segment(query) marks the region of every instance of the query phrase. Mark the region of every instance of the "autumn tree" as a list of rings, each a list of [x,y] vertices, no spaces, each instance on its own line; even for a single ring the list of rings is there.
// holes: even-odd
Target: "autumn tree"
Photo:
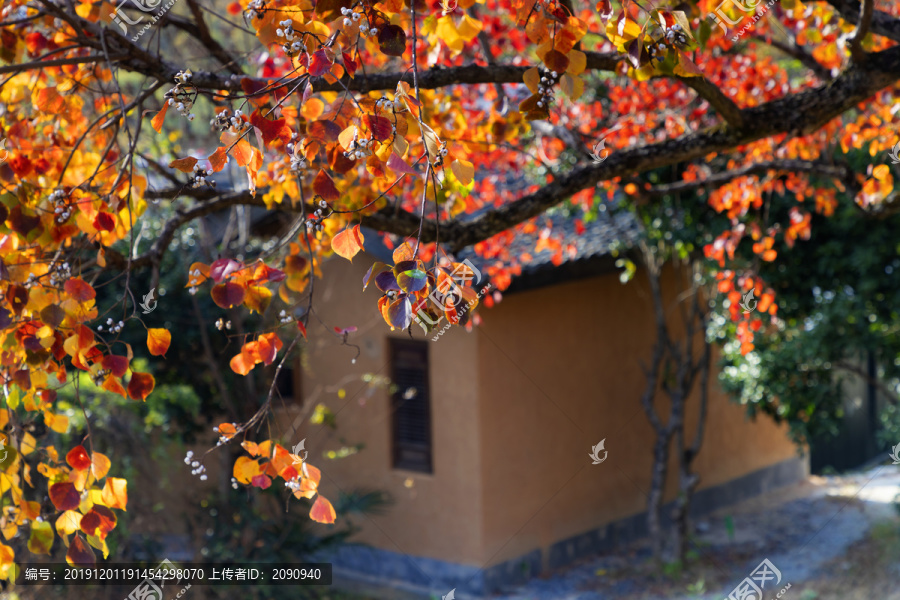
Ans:
[[[776,298],[759,273],[729,264],[738,243],[748,237],[762,262],[775,259],[774,241],[808,238],[811,214],[832,214],[838,188],[866,211],[893,201],[893,174],[883,152],[896,142],[893,96],[900,73],[900,22],[896,3],[782,0],[757,20],[749,6],[702,1],[669,6],[522,0],[431,4],[417,0],[240,0],[222,9],[202,0],[116,4],[103,0],[9,0],[0,11],[0,121],[5,144],[2,150],[0,362],[5,402],[0,418],[10,455],[1,466],[3,509],[0,525],[7,542],[21,533],[31,552],[46,552],[61,535],[72,563],[90,563],[127,505],[127,482],[109,471],[110,460],[92,448],[94,434],[73,448],[53,448],[28,432],[35,421],[61,432],[69,426],[57,407],[58,390],[82,370],[106,391],[143,402],[155,389],[153,375],[135,370],[137,355],[165,356],[175,332],[147,327],[136,308],[146,291],[129,288],[114,305],[98,306],[96,287],[147,269],[154,289],[171,242],[197,218],[235,207],[261,207],[291,216],[291,226],[269,247],[252,255],[220,241],[215,260],[191,265],[186,284],[191,293],[207,294],[223,310],[259,313],[266,324],[245,335],[229,366],[243,376],[260,364],[281,366],[315,320],[317,279],[322,259],[333,253],[352,260],[366,244],[360,225],[376,230],[394,250],[392,265],[374,265],[365,282],[384,293],[375,307],[391,329],[411,330],[416,314],[439,317],[428,297],[436,294],[450,323],[469,326],[476,293],[452,275],[461,273],[455,254],[470,246],[489,263],[486,274],[500,295],[528,257],[509,253],[507,242],[521,232],[541,230],[535,251],[549,249],[560,264],[572,243],[553,231],[541,214],[564,203],[586,215],[619,191],[644,204],[689,191],[700,193],[706,208],[728,217],[731,226],[704,250],[732,307],[742,352],[753,350],[753,336],[777,314]],[[272,439],[259,439],[254,432],[271,408],[274,385],[261,409],[247,421],[218,426],[221,445],[240,442],[247,453],[233,465],[237,484],[265,488],[280,480],[299,498],[314,499],[310,518],[327,524],[336,518],[330,502],[318,495],[319,470]],[[795,200],[783,222],[765,219],[768,196],[788,190]],[[157,205],[170,212],[165,224],[149,238],[141,227]],[[873,164],[857,170],[840,158],[849,148],[866,148]],[[745,317],[735,302],[750,288],[757,291],[760,311]],[[0,546],[0,575],[7,576],[19,555],[6,543]],[[122,331],[146,328],[146,348],[120,342]],[[336,341],[346,344],[353,331],[338,327]],[[203,457],[188,461],[203,478]]]

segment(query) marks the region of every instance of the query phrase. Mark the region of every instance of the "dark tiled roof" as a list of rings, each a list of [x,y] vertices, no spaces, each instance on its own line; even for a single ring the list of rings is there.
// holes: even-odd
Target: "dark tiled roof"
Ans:
[[[517,291],[550,285],[573,279],[604,273],[614,269],[614,260],[610,255],[610,246],[619,241],[627,248],[633,245],[639,234],[639,226],[632,213],[611,208],[607,205],[602,205],[597,217],[590,223],[578,215],[566,215],[561,208],[537,219],[537,230],[530,234],[519,234],[510,246],[510,255],[520,256],[528,252],[532,259],[522,265],[522,274],[514,278],[509,291]],[[538,253],[533,250],[548,219],[552,229],[551,235],[565,245],[575,244],[575,253],[573,257],[564,251],[564,261],[559,267],[552,263],[553,252],[546,249]],[[366,250],[382,262],[391,263],[391,251],[383,243],[381,234],[364,228]],[[459,260],[469,259],[477,268],[483,271],[487,261],[478,255],[469,247],[457,254]],[[581,235],[577,235],[575,222],[580,217],[585,228]]]

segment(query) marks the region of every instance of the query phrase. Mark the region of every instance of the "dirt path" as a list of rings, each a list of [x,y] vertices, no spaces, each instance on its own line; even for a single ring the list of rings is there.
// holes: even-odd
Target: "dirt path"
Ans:
[[[615,555],[594,558],[496,597],[501,600],[722,600],[766,558],[781,573],[781,580],[769,579],[763,589],[763,600],[770,600],[790,584],[780,597],[791,600],[900,600],[900,518],[895,502],[900,502],[900,466],[883,465],[855,474],[830,477],[811,477],[805,482],[758,497],[719,512],[698,523],[697,552],[687,571],[659,573],[654,570],[646,543],[637,544]]]

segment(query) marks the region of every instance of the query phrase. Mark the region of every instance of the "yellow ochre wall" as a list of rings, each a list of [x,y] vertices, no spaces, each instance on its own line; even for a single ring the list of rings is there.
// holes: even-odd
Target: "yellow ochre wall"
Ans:
[[[428,475],[391,469],[389,396],[383,387],[372,391],[359,378],[364,372],[390,376],[387,337],[407,337],[406,332],[391,332],[377,311],[378,289],[360,293],[363,276],[374,259],[362,253],[350,264],[339,258],[324,265],[325,280],[316,280],[315,307],[327,330],[313,316],[303,378],[304,409],[320,401],[337,414],[337,431],[305,424],[292,438],[306,437],[310,462],[323,470],[322,493],[336,498],[336,490],[363,487],[387,490],[397,502],[385,515],[359,521],[364,531],[354,539],[386,550],[480,567],[494,565],[644,510],[649,489],[653,433],[638,400],[645,384],[640,361],[648,362],[654,331],[652,307],[645,275],[639,271],[633,281],[623,286],[615,273],[504,296],[493,309],[479,309],[484,323],[470,334],[455,326],[435,342],[428,341],[434,473]],[[700,489],[720,484],[797,456],[783,429],[764,418],[749,422],[742,407],[731,402],[719,389],[713,372],[705,440],[693,467],[701,476]],[[348,444],[365,443],[363,451],[342,460],[323,460],[320,453],[341,447],[340,437]],[[331,327],[358,326],[350,340],[363,350],[355,365],[350,362],[356,350],[341,346]],[[606,462],[592,466],[588,453],[603,438],[608,455]],[[692,439],[698,400],[694,395],[687,405],[688,439]],[[666,500],[674,498],[678,470],[671,463]],[[663,285],[673,290],[674,277],[668,272]],[[416,340],[424,337],[418,325],[412,326]],[[668,311],[674,324],[679,312]],[[657,407],[667,413],[661,398]]]

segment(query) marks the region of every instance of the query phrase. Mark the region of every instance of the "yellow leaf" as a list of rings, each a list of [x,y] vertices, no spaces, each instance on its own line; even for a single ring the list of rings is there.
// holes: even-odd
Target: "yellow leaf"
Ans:
[[[82,516],[83,515],[73,510],[67,510],[56,520],[56,529],[60,536],[69,535],[80,529],[80,524]]]
[[[572,76],[576,76],[582,73],[586,67],[586,56],[583,52],[572,49],[567,55],[569,62],[566,72]]]
[[[456,159],[451,164],[451,170],[458,180],[464,185],[471,183],[474,177],[474,166],[471,162],[461,159]]]
[[[469,15],[465,14],[462,20],[457,27],[457,30],[460,37],[467,42],[471,42],[483,28],[483,24],[479,21],[472,18]]]
[[[66,433],[69,422],[68,416],[54,414],[49,411],[44,411],[45,422],[49,428],[59,433]]]

